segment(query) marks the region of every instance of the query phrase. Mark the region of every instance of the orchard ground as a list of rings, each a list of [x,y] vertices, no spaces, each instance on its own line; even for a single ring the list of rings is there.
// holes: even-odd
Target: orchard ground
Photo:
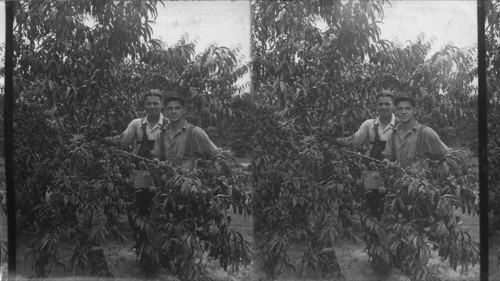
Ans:
[[[125,217],[120,226],[127,239],[123,243],[113,240],[108,240],[100,247],[105,255],[109,270],[113,275],[115,280],[179,280],[166,270],[161,270],[157,276],[148,276],[141,271],[136,260],[136,256],[133,250],[132,234]],[[370,265],[364,242],[360,240],[356,243],[346,240],[338,240],[335,249],[342,273],[346,280],[370,281],[375,280],[397,281],[410,280],[403,273],[394,269],[385,274],[374,271]],[[237,272],[225,271],[220,268],[218,261],[207,259],[205,264],[208,275],[212,280],[232,280],[258,280],[265,277],[256,264],[252,264],[245,268],[240,268]],[[474,266],[461,275],[459,267],[456,272],[450,267],[448,262],[442,260],[434,252],[428,267],[437,272],[440,280],[479,280],[479,265]],[[25,262],[24,257],[28,249],[30,237],[18,237],[17,261],[18,280],[33,280],[34,272],[29,265],[29,261]],[[233,227],[243,235],[246,241],[254,244],[253,225],[253,218],[230,214],[233,218],[232,223]],[[479,242],[479,217],[467,216],[457,212],[461,217],[463,222],[460,226],[469,232],[475,240]],[[496,270],[496,250],[500,248],[500,235],[492,238],[492,245],[490,252],[490,269],[496,271],[489,276],[491,280],[499,280],[491,277],[492,276],[500,277],[500,270]],[[60,256],[69,269],[70,262],[74,247],[74,241],[63,241],[60,250]],[[301,256],[307,245],[299,243],[292,244],[288,253],[296,265],[300,266]],[[47,280],[59,279],[70,280],[82,280],[82,276],[72,276],[71,270],[55,269]],[[294,272],[284,272],[277,280],[322,280],[320,276],[310,275],[304,278],[298,277]],[[240,164],[246,165],[247,159],[238,159]],[[88,277],[88,280],[96,280],[96,277]]]

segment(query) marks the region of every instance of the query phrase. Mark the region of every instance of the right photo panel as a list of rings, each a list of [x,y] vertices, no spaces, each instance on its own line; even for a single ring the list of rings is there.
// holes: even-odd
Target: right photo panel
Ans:
[[[485,59],[486,65],[487,97],[488,101],[487,122],[488,144],[487,148],[488,156],[488,196],[489,200],[488,204],[489,252],[489,280],[500,280],[500,176],[498,172],[500,168],[500,101],[500,0],[485,1],[485,32],[484,36],[486,52],[486,57]]]
[[[256,279],[285,280],[478,280],[480,276],[479,218],[478,103],[477,1],[314,1],[252,1],[252,97],[254,106],[245,110],[255,127],[252,182],[254,211],[254,275]],[[498,104],[500,55],[498,51],[499,33],[499,1],[488,2],[487,47],[490,102]],[[493,236],[490,252],[490,276],[496,273],[498,236]],[[489,149],[491,165],[498,165],[500,143],[496,137]],[[500,116],[491,105],[489,133],[500,136],[500,131],[493,124],[500,122]],[[490,172],[490,179],[496,188],[491,188],[491,198],[497,198],[499,177]],[[489,213],[491,233],[500,222],[495,219],[496,208]]]

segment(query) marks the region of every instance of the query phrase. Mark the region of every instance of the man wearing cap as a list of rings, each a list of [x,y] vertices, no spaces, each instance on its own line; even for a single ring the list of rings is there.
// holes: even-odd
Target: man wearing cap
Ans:
[[[156,139],[154,144],[154,148],[151,152],[152,157],[162,160],[169,160],[175,164],[181,163],[185,159],[199,157],[206,159],[211,159],[220,154],[221,150],[212,142],[204,130],[185,121],[186,109],[186,104],[184,99],[178,92],[170,92],[166,94],[165,103],[165,109],[166,115],[170,122],[162,131]]]
[[[384,158],[393,161],[399,161],[402,167],[409,164],[415,160],[423,158],[438,159],[442,158],[451,151],[441,140],[437,133],[430,127],[420,124],[415,118],[415,100],[412,94],[404,92],[397,96],[395,100],[396,112],[401,122],[398,126],[395,127],[391,137],[387,141],[386,146],[382,154]]]
[[[151,158],[150,152],[153,148],[155,139],[159,136],[161,130],[168,122],[161,112],[163,105],[162,101],[163,97],[162,93],[156,89],[152,89],[143,96],[143,105],[146,110],[147,116],[143,118],[138,118],[131,121],[125,131],[120,135],[113,137],[107,137],[103,140],[107,143],[124,147],[136,142],[140,145],[136,149],[136,155],[146,158]]]

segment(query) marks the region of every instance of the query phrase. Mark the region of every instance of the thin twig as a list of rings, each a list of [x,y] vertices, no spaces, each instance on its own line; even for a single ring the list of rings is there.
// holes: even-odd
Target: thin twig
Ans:
[[[112,148],[112,150],[113,150],[120,153],[133,157],[138,158],[145,161],[152,163],[153,163],[153,161],[149,159],[133,154],[122,150],[120,149]]]
[[[341,151],[346,152],[353,155],[370,160],[374,162],[379,162],[377,163],[383,164],[384,162],[383,160],[379,160],[371,157],[360,154],[357,153],[346,149],[340,149]],[[392,166],[395,168],[399,168],[398,169],[404,172],[404,169],[400,167],[396,166]]]
[[[47,136],[41,132],[36,128],[20,114],[18,112],[16,115],[27,124],[35,131],[42,136],[46,138]]]
[[[28,104],[28,105],[32,110],[33,108],[33,113],[34,111],[37,116],[38,114],[38,117],[42,120],[46,119],[42,116],[40,114],[38,111],[39,110],[32,105],[33,104]]]
[[[365,155],[359,154],[355,152],[345,149],[340,149],[341,151],[349,153],[353,155],[355,155],[359,157],[364,158],[375,162],[384,163],[382,162],[384,161],[380,160],[373,158],[370,157]]]

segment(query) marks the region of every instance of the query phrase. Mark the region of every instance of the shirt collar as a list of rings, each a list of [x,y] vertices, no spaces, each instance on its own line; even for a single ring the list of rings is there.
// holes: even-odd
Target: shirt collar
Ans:
[[[189,125],[189,123],[185,120],[184,119],[184,123],[182,127],[182,131],[183,129],[184,131],[187,130],[187,129]]]
[[[414,127],[413,125],[412,131],[414,131],[414,132],[421,126],[419,122],[416,119],[414,122]],[[400,131],[400,128],[402,123],[399,123],[398,125],[394,127],[394,130],[396,130]]]
[[[155,125],[160,125],[158,126],[163,127],[163,122],[165,118],[164,117],[162,113],[160,113],[160,117],[158,122],[155,124],[154,124],[153,128],[157,126]],[[150,123],[147,120],[147,116],[145,117],[143,117],[141,121],[141,124],[145,124]]]
[[[181,128],[182,131],[188,130],[187,129],[190,124],[186,121],[188,120],[184,120],[183,126]],[[169,129],[168,130],[172,129],[170,127],[170,123],[167,123],[167,126],[164,127],[165,130]]]
[[[414,121],[414,125],[412,129],[414,131],[415,131],[421,126],[419,122],[416,120]]]
[[[390,123],[388,124],[393,127],[395,126],[395,121],[396,119],[394,114],[392,114]],[[375,120],[374,124],[380,124],[380,120],[378,119],[381,117],[377,117]]]

